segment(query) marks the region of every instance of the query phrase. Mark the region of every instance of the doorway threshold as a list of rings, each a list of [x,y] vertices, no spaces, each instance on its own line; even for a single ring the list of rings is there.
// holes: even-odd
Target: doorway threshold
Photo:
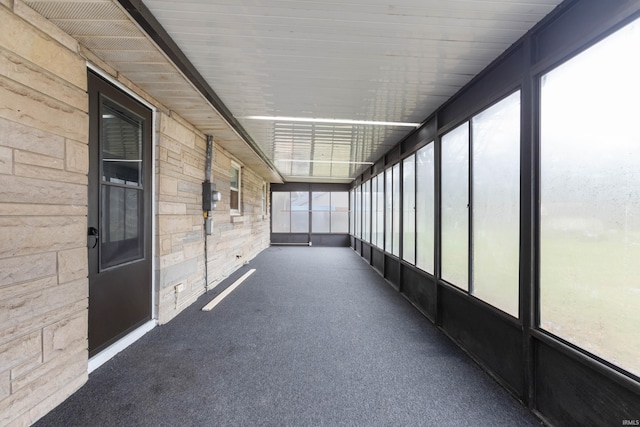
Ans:
[[[138,340],[157,325],[157,319],[152,319],[125,336],[105,349],[89,359],[88,364],[88,373],[90,374],[112,358],[117,354]]]

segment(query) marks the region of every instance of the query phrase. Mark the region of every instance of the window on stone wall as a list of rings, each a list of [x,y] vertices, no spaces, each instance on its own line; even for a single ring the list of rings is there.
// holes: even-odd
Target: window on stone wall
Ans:
[[[230,184],[230,208],[231,214],[235,214],[237,215],[241,214],[241,210],[240,206],[241,200],[241,166],[234,162],[231,163]]]
[[[262,186],[261,203],[261,212],[263,216],[266,215],[267,211],[267,187],[266,183],[263,182]]]

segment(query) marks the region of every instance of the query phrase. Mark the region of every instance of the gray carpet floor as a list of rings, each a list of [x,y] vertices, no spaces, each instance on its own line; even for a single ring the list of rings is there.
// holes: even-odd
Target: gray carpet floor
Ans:
[[[503,389],[394,290],[350,248],[271,247],[168,323],[155,329],[91,374],[86,385],[38,422],[38,426],[513,426],[539,426],[540,422]],[[210,312],[202,312],[200,308],[252,267],[257,271]]]

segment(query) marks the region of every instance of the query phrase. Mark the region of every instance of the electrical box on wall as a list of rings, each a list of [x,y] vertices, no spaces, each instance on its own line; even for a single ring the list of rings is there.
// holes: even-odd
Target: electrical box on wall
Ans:
[[[202,183],[203,192],[202,196],[203,206],[203,211],[207,212],[212,211],[216,209],[216,203],[221,199],[221,195],[219,191],[216,191],[216,185],[208,181]]]

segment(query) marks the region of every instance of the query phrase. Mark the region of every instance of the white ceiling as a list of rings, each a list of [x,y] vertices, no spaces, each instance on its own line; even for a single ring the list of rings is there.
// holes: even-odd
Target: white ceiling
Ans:
[[[145,4],[238,121],[287,181],[349,182],[371,162],[376,160],[415,128],[409,127],[295,122],[287,120],[253,120],[247,116],[278,116],[420,123],[561,2],[558,0],[347,0],[143,0]],[[143,81],[151,70],[143,65],[158,59],[154,58],[134,64],[109,57],[123,46],[87,46],[121,71],[135,83]],[[85,43],[97,35],[98,27],[89,28],[91,17],[84,18],[85,30],[70,26],[68,17],[49,16],[53,21]],[[42,13],[51,2],[41,0],[26,2]],[[180,113],[192,107],[187,99],[171,108]],[[117,43],[119,28],[111,25],[109,41]],[[66,0],[76,6],[80,3],[93,4],[97,1]]]

